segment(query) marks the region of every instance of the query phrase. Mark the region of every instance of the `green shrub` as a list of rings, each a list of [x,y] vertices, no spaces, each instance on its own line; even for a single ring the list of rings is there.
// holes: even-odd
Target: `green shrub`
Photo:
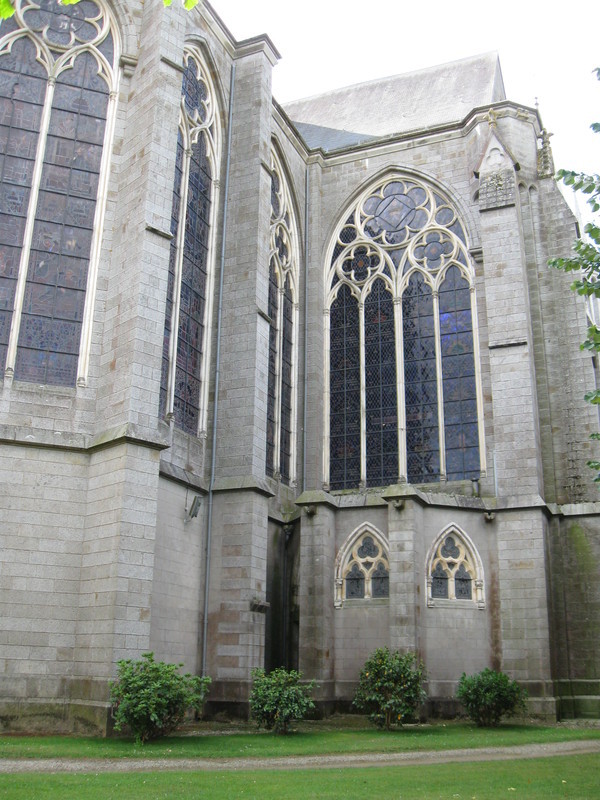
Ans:
[[[369,719],[380,727],[384,726],[389,730],[392,724],[400,724],[413,718],[426,696],[422,685],[426,675],[424,666],[414,653],[402,654],[398,651],[392,652],[385,646],[374,651],[366,661],[360,674],[359,683],[353,703],[355,707],[369,714]]]
[[[178,665],[155,661],[153,653],[145,653],[140,660],[122,660],[118,662],[117,680],[111,684],[111,701],[114,705],[113,716],[115,723],[115,730],[120,731],[126,726],[140,743],[166,735],[173,730],[181,723],[188,708],[193,708],[200,712],[211,681],[209,677],[200,677],[187,674],[181,675],[178,670],[183,665]]]
[[[525,702],[528,693],[505,674],[487,668],[479,673],[469,676],[463,673],[460,680],[457,692],[457,696],[464,706],[469,717],[480,727],[488,727],[497,726],[503,716],[511,716],[520,711],[524,711],[526,707]]]
[[[256,669],[252,670],[253,685],[249,700],[251,716],[259,725],[282,734],[287,734],[291,721],[303,719],[315,707],[310,695],[315,684],[313,680],[300,686],[301,673],[293,670],[289,671],[283,668],[276,668],[267,675],[263,669]]]

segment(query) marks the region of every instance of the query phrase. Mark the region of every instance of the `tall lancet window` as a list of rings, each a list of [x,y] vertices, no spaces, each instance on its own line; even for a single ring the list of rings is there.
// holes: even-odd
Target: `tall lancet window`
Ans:
[[[172,237],[170,254],[161,382],[160,407],[161,415],[172,418],[176,427],[192,435],[198,435],[204,431],[206,423],[207,383],[205,373],[208,360],[209,327],[212,293],[216,198],[216,180],[219,161],[220,138],[215,93],[203,60],[196,49],[186,48],[184,55],[184,70],[174,183],[171,228]]]
[[[267,413],[266,474],[289,484],[295,480],[296,381],[297,350],[296,346],[299,245],[298,229],[292,204],[289,188],[281,162],[276,152],[272,149],[271,162],[271,215],[268,312],[270,320]]]
[[[27,382],[68,386],[85,383],[88,369],[94,299],[118,84],[119,41],[114,20],[103,0],[85,0],[74,6],[60,4],[53,0],[16,0],[14,17],[4,21],[0,29],[0,366],[7,377]]]
[[[484,471],[482,411],[473,268],[469,257],[464,229],[451,202],[439,190],[413,178],[393,176],[367,189],[342,217],[331,244],[326,273],[327,305],[326,347],[328,359],[326,383],[324,483],[333,490],[382,486],[404,481],[416,483],[477,478]]]

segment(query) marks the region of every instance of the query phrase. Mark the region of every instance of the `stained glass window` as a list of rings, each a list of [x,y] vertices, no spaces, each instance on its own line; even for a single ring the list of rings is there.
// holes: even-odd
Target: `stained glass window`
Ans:
[[[98,74],[98,64],[95,56],[83,51],[74,59],[72,69],[59,74],[55,89],[33,233],[29,269],[24,298],[15,370],[15,379],[46,384],[74,385],[76,381],[80,338],[101,160],[108,99],[108,85]]]
[[[452,266],[448,270],[439,290],[439,307],[442,365],[447,476],[449,480],[465,477],[473,479],[479,477],[479,452],[476,383],[471,312],[470,286],[458,267]]]
[[[457,599],[472,599],[472,578],[466,568],[464,563],[461,563],[455,575],[455,595]]]
[[[378,486],[394,483],[398,476],[398,436],[396,390],[396,357],[393,297],[382,280],[376,280],[365,302],[365,341],[366,421],[367,486]]]
[[[360,480],[360,357],[358,302],[347,285],[342,285],[330,308],[330,481],[332,489],[356,488]]]
[[[15,297],[15,289],[19,271],[19,264],[28,209],[39,129],[43,108],[47,77],[46,70],[36,60],[36,46],[27,38],[23,38],[14,43],[11,52],[0,57],[0,311],[0,366],[4,371]]]
[[[217,134],[213,93],[199,54],[186,48],[182,93],[184,104],[180,118],[173,189],[171,225],[172,238],[170,253],[163,349],[160,402],[160,415],[172,415],[176,427],[192,435],[198,435],[202,425],[202,401],[206,316],[210,269],[210,241],[214,164],[216,160]]]
[[[43,0],[35,6],[17,0],[15,17],[1,26],[0,52],[0,366],[19,380],[58,385],[74,385],[77,379],[92,242],[110,92],[117,80],[111,66],[116,54],[110,20],[100,3],[88,0],[74,7]],[[41,170],[40,185],[31,185],[36,163]],[[44,105],[48,104],[47,127],[41,130]],[[56,60],[71,48],[77,47],[69,59]],[[26,280],[19,283],[18,297],[16,291],[19,272]],[[25,223],[30,216],[34,223],[26,228]],[[11,316],[17,314],[11,333]]]
[[[292,374],[293,364],[292,360],[293,354],[292,350],[293,342],[293,302],[290,279],[288,274],[283,295],[282,332],[281,385],[281,421],[280,454],[279,461],[282,480],[286,483],[290,481],[292,421]]]
[[[414,483],[477,478],[481,473],[479,398],[480,389],[475,360],[475,333],[472,312],[473,271],[466,247],[466,233],[450,201],[425,184],[398,175],[364,191],[350,211],[345,212],[333,240],[327,274],[329,297],[329,407],[328,411],[329,457],[325,479],[331,490],[383,486],[405,479]],[[397,364],[404,365],[400,375]]]
[[[372,598],[384,598],[389,597],[389,571],[381,560],[377,565],[371,576],[371,580]]]
[[[432,586],[431,593],[433,598],[448,598],[448,576],[442,565],[438,563],[432,573]]]
[[[267,439],[266,462],[266,474],[272,477],[274,473],[277,422],[276,417],[276,397],[278,370],[278,329],[276,325],[278,309],[278,289],[277,276],[274,259],[271,259],[269,275],[269,286],[268,313],[271,320],[269,331],[268,391],[267,398]]]
[[[365,578],[364,574],[357,563],[353,563],[345,578],[345,595],[346,599],[351,599],[364,598],[365,592]]]
[[[432,293],[421,272],[414,272],[402,299],[406,425],[407,475],[409,482],[420,483],[433,481],[439,479],[439,435],[434,311]]]
[[[288,484],[294,479],[294,474],[295,353],[294,345],[295,295],[298,278],[298,232],[287,179],[277,153],[273,150],[271,156],[271,197],[270,262],[268,312],[270,320],[267,407],[266,475],[278,477],[284,483]]]
[[[200,403],[200,389],[207,273],[211,178],[204,136],[192,145],[189,166],[181,283],[174,399],[174,419],[177,426],[188,433],[198,434]]]

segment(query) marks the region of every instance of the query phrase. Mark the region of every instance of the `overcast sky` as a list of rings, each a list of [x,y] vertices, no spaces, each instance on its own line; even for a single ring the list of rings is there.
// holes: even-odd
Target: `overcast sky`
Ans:
[[[481,0],[428,1],[379,0],[375,2],[351,0],[302,0],[296,3],[283,0],[209,0],[237,40],[267,32],[283,58],[274,69],[273,94],[282,103],[356,83],[431,66],[490,51],[498,51],[508,99],[533,107],[538,102],[544,124],[553,135],[552,142],[556,166],[592,172],[600,172],[600,134],[593,134],[588,127],[600,119],[600,83],[591,72],[600,65],[600,48],[597,44],[600,27],[600,0],[558,0],[534,3],[529,0],[506,0],[502,3],[486,3]]]

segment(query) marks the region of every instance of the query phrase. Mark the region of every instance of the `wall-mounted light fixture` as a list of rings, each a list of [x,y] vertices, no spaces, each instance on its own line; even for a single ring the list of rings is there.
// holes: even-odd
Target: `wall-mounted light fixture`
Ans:
[[[193,499],[192,503],[186,515],[186,520],[196,518],[198,515],[200,510],[202,499],[199,495],[195,495]]]

